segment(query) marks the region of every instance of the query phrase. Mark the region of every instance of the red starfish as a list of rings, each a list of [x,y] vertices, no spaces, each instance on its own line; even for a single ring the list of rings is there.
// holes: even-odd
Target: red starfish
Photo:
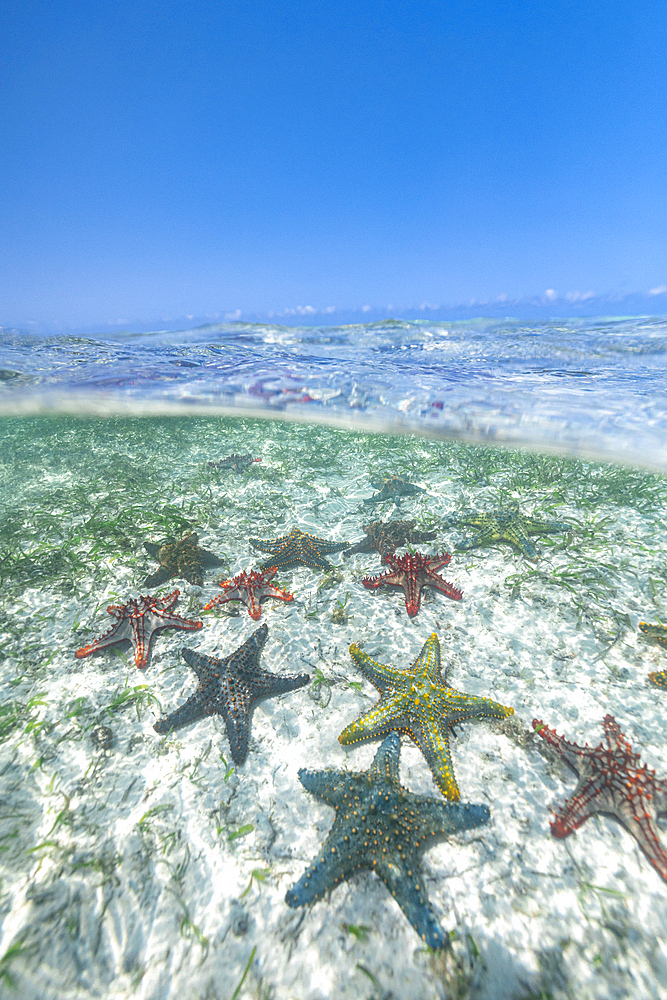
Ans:
[[[124,605],[108,605],[107,612],[115,618],[116,622],[107,632],[90,644],[79,649],[75,654],[76,658],[83,658],[97,651],[126,640],[131,641],[134,646],[136,667],[140,669],[145,668],[148,662],[150,646],[154,633],[166,628],[176,628],[190,630],[197,630],[203,627],[202,621],[192,621],[170,612],[181,592],[177,589],[165,597],[155,598],[148,596],[141,596],[137,599],[131,599]]]
[[[224,581],[219,581],[219,586],[223,589],[223,593],[215,596],[209,603],[204,606],[204,610],[209,610],[216,605],[220,605],[233,600],[243,601],[248,607],[249,615],[255,620],[259,620],[261,615],[261,599],[268,596],[274,597],[288,602],[293,600],[293,594],[272,585],[268,582],[274,577],[278,567],[272,566],[261,572],[253,570],[249,572],[243,571],[232,579]]]
[[[579,780],[574,794],[557,813],[551,825],[552,834],[558,838],[566,837],[583,824],[585,820],[595,813],[604,813],[617,819],[634,837],[659,874],[667,881],[667,853],[659,840],[654,826],[657,814],[667,812],[667,780],[656,779],[655,771],[648,769],[647,765],[639,767],[640,754],[634,752],[613,716],[607,714],[603,721],[608,747],[601,743],[595,748],[570,743],[540,721],[533,720],[533,727],[566,761],[578,774]]]
[[[422,587],[428,585],[438,589],[454,600],[461,600],[463,593],[438,575],[438,571],[450,562],[451,556],[447,551],[435,556],[429,556],[416,552],[402,556],[386,553],[382,560],[392,568],[379,576],[364,578],[361,582],[367,589],[376,589],[385,584],[403,587],[405,595],[406,610],[409,616],[414,617],[419,611]]]

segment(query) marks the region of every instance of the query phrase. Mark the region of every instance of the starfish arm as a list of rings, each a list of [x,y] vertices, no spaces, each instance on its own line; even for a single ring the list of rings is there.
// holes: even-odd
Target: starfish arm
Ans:
[[[463,592],[452,584],[445,580],[434,572],[428,571],[425,576],[425,583],[435,588],[449,597],[454,600],[461,600],[463,596]]]
[[[145,585],[152,588],[159,586],[171,578],[174,574],[169,569],[161,566],[153,573],[146,577],[145,581]]]
[[[294,595],[285,590],[269,584],[264,584],[262,590],[261,597],[268,596],[273,597],[288,602],[293,601]]]
[[[317,771],[301,768],[298,773],[299,780],[307,791],[334,808],[344,804],[346,793],[348,788],[347,773],[331,769]]]
[[[179,574],[186,580],[195,586],[203,587],[203,577],[200,571],[200,563],[192,559],[182,558],[179,562]]]
[[[624,816],[620,820],[626,828],[635,838],[648,859],[662,877],[667,881],[667,853],[658,837],[651,821],[647,813],[641,813],[630,820]]]
[[[284,536],[275,540],[264,540],[253,538],[249,538],[250,544],[259,549],[272,553],[276,552],[287,542],[287,536]]]
[[[408,867],[408,863],[399,858],[391,861],[379,861],[373,869],[384,883],[417,933],[428,946],[435,949],[443,947],[449,940],[440,927],[427,896],[421,873]]]
[[[199,550],[200,561],[203,566],[211,567],[224,565],[224,560],[222,560],[213,553],[206,550]]]
[[[154,558],[158,558],[158,556],[161,546],[155,543],[149,542],[144,542],[144,548],[149,555]]]
[[[445,798],[450,801],[457,802],[460,798],[460,791],[455,778],[449,743],[448,734],[442,730],[434,716],[425,716],[420,721],[420,725],[411,725],[410,734],[423,754],[430,768],[435,781]]]
[[[506,540],[520,549],[525,556],[533,561],[537,561],[540,555],[526,533],[519,524],[515,526],[507,527],[504,531],[502,535],[498,535],[497,540]]]
[[[425,838],[432,838],[430,843],[436,843],[445,837],[461,831],[475,828],[488,822],[490,818],[490,810],[486,805],[482,804],[463,803],[459,801],[448,800],[444,802],[434,799],[421,796],[414,796],[418,803],[424,807],[420,812],[423,817],[421,828]],[[430,846],[427,839],[424,847]]]
[[[597,781],[589,779],[579,782],[574,795],[565,801],[562,807],[556,810],[554,819],[550,825],[552,834],[559,839],[565,838],[581,826],[588,818],[596,813],[610,811],[604,808],[605,804],[611,805],[613,811],[613,803],[607,803],[603,788],[603,779],[600,775]]]
[[[553,533],[570,531],[572,526],[564,522],[553,520],[548,521],[527,516],[523,516],[522,520],[527,530],[534,533],[540,532],[543,533]]]
[[[152,728],[159,734],[164,734],[205,717],[211,712],[201,694],[197,691],[181,706],[165,718],[157,721]]]
[[[228,706],[226,702],[221,703],[220,710],[225,722],[232,758],[237,766],[242,765],[245,761],[248,753],[250,733],[250,715],[249,706],[243,703],[246,699],[240,698],[232,701]]]
[[[505,718],[515,713],[514,709],[497,702],[487,697],[470,695],[449,687],[443,687],[439,693],[438,703],[438,711],[445,720],[448,726],[472,718]]]
[[[398,578],[401,574],[392,570],[388,570],[383,573],[370,577],[364,577],[361,582],[364,587],[368,589],[377,589],[382,586],[389,585],[402,586],[402,581]]]
[[[347,726],[339,736],[339,742],[343,745],[349,745],[378,736],[383,736],[393,729],[407,730],[407,718],[405,714],[405,698],[399,694],[380,701],[377,705],[367,713]]]
[[[278,675],[261,670],[253,671],[252,680],[253,688],[256,693],[253,698],[253,702],[262,698],[275,696],[296,690],[306,685],[310,680],[310,676],[305,674],[297,675]]]
[[[131,630],[129,621],[126,619],[120,619],[105,633],[91,643],[75,651],[75,658],[83,658],[93,653],[125,640],[131,640]]]
[[[376,753],[369,770],[369,775],[373,781],[382,780],[393,783],[399,781],[400,735],[394,730],[389,733],[383,741]]]
[[[417,657],[411,666],[410,671],[429,680],[433,683],[438,685],[442,684],[441,667],[441,650],[437,633],[433,632],[426,641]]]
[[[389,686],[400,686],[405,680],[405,672],[389,666],[380,664],[359,648],[354,642],[349,648],[350,655],[361,672],[378,690],[382,691]]]
[[[361,867],[367,868],[372,866],[360,863],[360,859],[356,852],[341,845],[341,840],[335,821],[331,832],[320,849],[317,858],[307,869],[303,875],[286,894],[285,899],[288,906],[294,908],[308,904],[322,897],[326,890],[349,878]]]
[[[365,538],[344,550],[343,555],[344,558],[348,558],[354,554],[360,553],[364,553],[373,551],[373,544],[371,539]]]
[[[587,753],[592,749],[586,744],[583,748],[570,742],[539,720],[534,719],[532,723],[534,730],[551,746],[557,751],[577,774],[581,772]],[[602,749],[601,743],[597,749]]]

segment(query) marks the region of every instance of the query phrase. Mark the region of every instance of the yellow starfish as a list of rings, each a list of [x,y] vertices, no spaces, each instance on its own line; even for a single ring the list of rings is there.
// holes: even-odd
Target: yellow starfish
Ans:
[[[350,646],[350,654],[361,671],[381,692],[380,701],[367,713],[344,729],[338,740],[345,746],[366,739],[385,735],[393,730],[408,734],[424,754],[437,785],[448,800],[458,801],[461,795],[454,775],[449,743],[449,726],[470,718],[504,718],[514,713],[514,709],[485,698],[462,693],[444,683],[441,674],[441,652],[437,634],[432,632],[413,664],[405,670],[382,665],[365,653],[355,644]]]

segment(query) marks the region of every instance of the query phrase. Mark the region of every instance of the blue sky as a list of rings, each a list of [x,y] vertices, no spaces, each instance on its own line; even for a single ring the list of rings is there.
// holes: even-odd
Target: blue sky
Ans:
[[[0,325],[127,323],[179,316],[301,315],[307,307],[324,319],[364,305],[400,309],[536,297],[557,304],[586,296],[653,292],[657,311],[667,312],[667,268],[667,9],[661,2],[419,2],[323,2],[126,0],[111,3],[27,0],[0,4],[1,67],[0,92]]]

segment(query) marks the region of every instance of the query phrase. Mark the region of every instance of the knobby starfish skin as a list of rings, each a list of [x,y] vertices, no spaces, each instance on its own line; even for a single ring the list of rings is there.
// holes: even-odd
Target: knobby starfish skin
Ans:
[[[521,514],[517,503],[498,508],[486,514],[472,514],[450,518],[448,522],[449,526],[468,525],[479,529],[469,540],[455,544],[456,550],[466,550],[479,545],[485,545],[500,541],[507,541],[519,548],[526,557],[533,561],[538,561],[539,554],[529,538],[529,534],[542,533],[552,533],[571,530],[569,524],[558,521],[548,521]]]
[[[261,600],[265,597],[273,597],[288,602],[293,600],[294,595],[273,585],[269,581],[275,576],[277,569],[274,565],[262,573],[254,570],[241,572],[232,579],[219,582],[219,586],[223,589],[223,593],[217,595],[205,605],[203,610],[209,610],[217,605],[221,605],[230,601],[242,601],[247,605],[249,616],[255,620],[259,620],[261,616]]]
[[[657,624],[653,624],[645,622],[639,622],[639,630],[644,634],[656,640],[658,644],[664,647],[667,647],[667,625]]]
[[[145,542],[144,547],[149,554],[161,563],[159,570],[147,577],[145,582],[147,586],[158,586],[173,577],[180,577],[197,586],[203,586],[203,568],[223,565],[223,561],[212,553],[199,547],[197,533],[193,532],[176,542],[168,539],[161,543]]]
[[[456,801],[461,797],[454,774],[449,744],[449,727],[470,718],[504,718],[514,713],[514,709],[485,698],[462,693],[444,683],[442,678],[440,644],[436,633],[432,633],[411,666],[404,670],[380,664],[354,644],[349,649],[351,656],[362,673],[381,693],[380,701],[367,713],[346,727],[339,737],[339,743],[347,745],[384,735],[393,730],[409,735],[425,756],[435,781],[445,798]]]
[[[137,599],[132,599],[124,605],[108,605],[107,612],[115,618],[116,622],[107,632],[90,644],[77,650],[75,654],[75,658],[81,658],[125,640],[131,641],[134,647],[136,668],[143,669],[147,666],[152,638],[159,631],[166,628],[176,628],[194,631],[201,629],[204,624],[200,621],[190,621],[171,611],[181,592],[177,589],[165,597],[155,598],[148,596],[141,596]]]
[[[382,555],[393,554],[398,547],[433,540],[436,536],[436,532],[426,532],[415,530],[416,520],[397,520],[388,522],[376,521],[362,527],[367,537],[345,550],[343,556],[347,558],[354,554],[377,551]]]
[[[261,462],[262,458],[253,458],[251,454],[239,454],[233,453],[226,458],[216,462],[210,461],[206,464],[209,468],[221,470],[232,469],[237,472],[242,472],[247,470],[251,464]]]
[[[391,476],[381,480],[371,480],[371,485],[380,491],[369,498],[364,499],[364,504],[372,504],[382,502],[386,500],[392,500],[398,505],[402,496],[415,495],[419,493],[425,493],[426,490],[413,484],[402,478],[397,476]]]
[[[299,769],[299,780],[309,792],[335,809],[336,813],[332,827],[316,859],[285,897],[287,904],[294,908],[320,899],[326,891],[364,869],[374,871],[385,884],[422,940],[431,948],[442,948],[449,940],[440,927],[428,899],[420,870],[423,851],[452,833],[476,827],[488,821],[490,815],[488,806],[447,802],[413,794],[401,785],[399,779],[400,736],[392,732],[382,742],[368,771],[350,772],[330,769],[319,771]]]
[[[279,568],[301,564],[313,569],[323,569],[330,570],[334,568],[323,555],[338,552],[348,547],[349,541],[334,542],[305,533],[296,527],[291,530],[289,534],[276,539],[262,540],[253,538],[249,539],[250,543],[257,548],[270,553],[272,557],[261,564],[261,569],[266,569],[272,566]]]
[[[461,600],[464,593],[438,575],[438,571],[445,567],[451,560],[450,553],[444,552],[435,556],[427,556],[417,552],[399,556],[387,553],[382,560],[391,568],[379,576],[363,578],[361,582],[368,589],[376,589],[385,585],[401,587],[404,591],[406,609],[409,616],[413,617],[419,612],[422,586],[432,586],[454,600]]]
[[[533,728],[550,746],[554,747],[580,778],[574,793],[556,813],[555,820],[550,824],[552,833],[556,838],[565,838],[578,828],[593,814],[602,813],[616,818],[635,839],[659,874],[667,881],[667,854],[658,837],[655,828],[657,815],[667,812],[667,781],[656,778],[655,772],[645,765],[639,768],[640,754],[634,752],[613,716],[606,715],[603,722],[607,743],[606,747],[601,743],[595,748],[570,743],[539,720],[533,720]]]
[[[264,671],[259,665],[260,656],[268,635],[268,626],[262,625],[240,647],[223,659],[205,655],[186,649],[182,649],[182,656],[196,674],[199,682],[196,691],[186,702],[167,717],[156,722],[153,728],[158,734],[164,734],[213,714],[219,714],[224,718],[233,760],[238,766],[245,761],[248,751],[252,710],[259,700],[292,691],[304,686],[310,679],[309,674],[281,676]]]

